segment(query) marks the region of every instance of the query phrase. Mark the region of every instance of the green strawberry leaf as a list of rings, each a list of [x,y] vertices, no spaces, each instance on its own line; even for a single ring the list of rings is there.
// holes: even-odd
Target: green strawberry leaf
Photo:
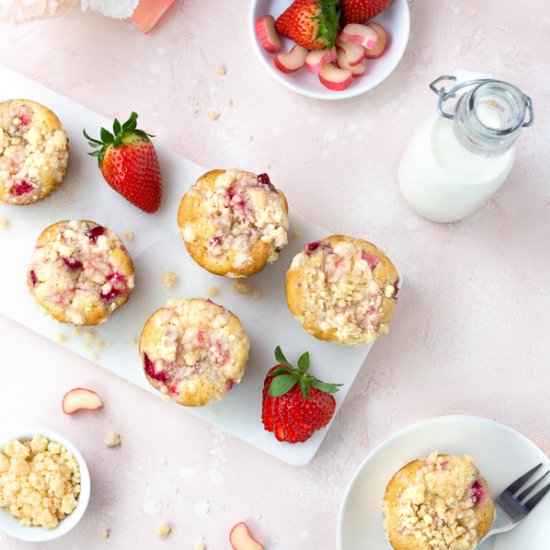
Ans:
[[[112,143],[114,139],[113,135],[104,128],[101,128],[100,134],[102,142],[106,144]]]
[[[271,397],[279,397],[283,395],[289,391],[294,387],[298,380],[297,376],[290,374],[284,374],[273,378],[269,388],[269,392],[268,392]]]
[[[120,133],[122,128],[120,122],[115,117],[113,125],[113,131],[115,136]]]
[[[310,365],[309,352],[304,352],[300,357],[298,361],[298,367],[301,372],[304,373],[308,370]]]
[[[288,368],[284,367],[274,369],[271,373],[270,371],[267,376],[272,377],[277,376],[281,374],[289,374],[290,372]]]
[[[327,393],[334,393],[338,392],[340,388],[343,384],[332,384],[326,383],[316,379],[311,382],[311,386],[320,391]]]
[[[310,385],[307,379],[301,377],[300,382],[300,386],[303,396],[307,399],[311,398],[310,397],[309,392],[309,385]]]
[[[284,355],[280,347],[281,346],[277,346],[275,350],[275,357],[278,363],[287,367],[291,369],[293,368]]]

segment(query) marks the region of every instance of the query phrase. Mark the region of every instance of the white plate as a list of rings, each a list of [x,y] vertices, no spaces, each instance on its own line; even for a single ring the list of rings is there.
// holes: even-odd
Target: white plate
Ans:
[[[318,76],[310,73],[305,67],[295,73],[285,74],[278,70],[273,63],[274,54],[267,52],[258,42],[255,31],[255,23],[257,19],[265,15],[272,15],[276,18],[286,10],[290,3],[289,0],[251,0],[249,11],[249,32],[253,47],[263,65],[274,78],[288,88],[300,94],[311,98],[327,100],[340,100],[358,96],[372,89],[385,80],[393,71],[400,62],[407,45],[410,29],[410,15],[407,0],[394,0],[388,8],[373,20],[382,25],[389,34],[390,40],[388,48],[382,57],[372,60],[365,60],[368,74],[359,78],[355,78],[350,87],[342,91],[333,91],[326,88],[319,82]],[[291,40],[281,37],[283,41],[283,51],[289,51],[294,44]]]
[[[206,170],[178,155],[157,147],[164,179],[164,196],[161,208],[155,215],[145,214],[127,202],[104,182],[94,158],[87,155],[88,146],[82,135],[82,127],[97,136],[100,126],[110,127],[111,122],[94,112],[10,70],[0,67],[0,99],[23,97],[36,100],[52,108],[64,124],[70,138],[71,150],[68,173],[61,187],[49,198],[35,205],[23,206],[0,205],[0,216],[10,219],[9,230],[0,230],[0,305],[0,312],[52,340],[60,333],[73,335],[72,328],[58,323],[41,311],[27,291],[25,273],[37,237],[46,226],[63,219],[90,219],[106,225],[122,237],[125,230],[134,230],[135,240],[126,244],[134,261],[136,270],[136,288],[129,302],[107,322],[92,331],[106,346],[101,350],[90,349],[83,337],[72,336],[65,346],[114,373],[149,391],[157,393],[145,380],[136,348],[129,341],[138,337],[148,316],[173,296],[205,297],[205,289],[213,284],[222,288],[215,300],[240,316],[251,342],[251,352],[245,377],[222,401],[207,407],[180,409],[191,413],[290,464],[304,465],[314,457],[328,429],[321,430],[305,443],[292,445],[278,442],[272,434],[264,431],[261,421],[261,390],[266,372],[274,363],[273,350],[279,344],[292,362],[305,350],[309,350],[312,358],[312,372],[326,381],[345,384],[336,395],[337,407],[341,405],[371,347],[347,348],[320,341],[305,333],[286,307],[285,290],[285,274],[294,255],[309,242],[326,236],[328,232],[294,215],[290,215],[291,231],[298,231],[301,237],[292,238],[277,262],[249,280],[264,296],[260,299],[236,294],[231,288],[231,280],[212,275],[199,267],[189,257],[181,240],[176,220],[180,200],[187,188]],[[177,273],[179,282],[171,291],[162,286],[161,278],[165,269]],[[339,364],[338,375],[334,376],[333,364]],[[2,381],[2,388],[6,391],[10,381]],[[120,119],[130,113],[120,113]]]
[[[391,550],[382,526],[381,504],[387,483],[402,466],[415,459],[429,454],[435,450],[456,455],[468,454],[473,457],[481,473],[487,480],[492,494],[497,495],[516,478],[541,462],[550,468],[550,461],[542,451],[521,434],[506,426],[484,418],[464,416],[444,416],[423,421],[398,432],[377,446],[365,459],[355,474],[347,490],[340,509],[337,527],[337,550]],[[550,497],[544,499],[520,525],[508,533],[494,537],[481,547],[486,550],[548,550],[550,546]]]
[[[36,435],[41,435],[52,441],[60,444],[73,454],[79,466],[81,479],[81,489],[76,508],[53,529],[46,529],[39,527],[26,527],[20,524],[19,520],[15,518],[5,510],[0,507],[0,530],[17,539],[30,542],[44,542],[56,539],[68,533],[78,524],[84,515],[89,503],[91,491],[91,482],[88,468],[85,459],[74,445],[61,435],[49,430],[39,429],[32,429],[9,435],[2,434],[0,441],[0,450],[2,450],[7,442],[14,440],[26,441],[31,439]]]

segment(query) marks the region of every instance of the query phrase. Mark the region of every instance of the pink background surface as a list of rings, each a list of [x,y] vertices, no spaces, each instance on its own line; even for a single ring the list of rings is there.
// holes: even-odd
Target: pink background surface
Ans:
[[[191,548],[203,536],[209,549],[228,548],[227,535],[234,522],[245,520],[269,550],[334,549],[337,509],[351,476],[368,451],[394,431],[422,418],[444,414],[471,414],[496,419],[526,434],[548,454],[550,450],[550,377],[548,373],[550,309],[550,212],[549,157],[550,21],[544,0],[525,2],[520,13],[516,0],[411,0],[412,33],[403,61],[389,79],[365,96],[335,104],[309,100],[286,90],[270,78],[252,52],[247,31],[247,2],[177,0],[165,20],[147,37],[125,23],[75,11],[59,19],[16,27],[0,23],[0,62],[103,114],[122,117],[133,109],[158,142],[209,168],[238,166],[254,171],[266,171],[285,192],[294,211],[331,231],[364,237],[382,246],[402,269],[407,281],[389,335],[382,337],[374,347],[316,458],[304,469],[288,466],[178,410],[5,318],[0,318],[1,373],[0,404],[2,434],[38,425],[61,432],[79,447],[91,466],[93,490],[89,511],[79,526],[63,540],[41,545],[45,549],[145,548]],[[520,137],[517,160],[509,180],[488,205],[462,224],[438,226],[418,218],[401,199],[396,182],[397,161],[418,123],[435,109],[435,96],[426,88],[430,80],[459,68],[483,69],[516,84],[533,98],[537,122]],[[61,395],[74,386],[91,386],[104,398],[104,411],[69,418],[60,412]],[[122,447],[106,450],[102,441],[111,428],[121,433]],[[167,540],[156,539],[155,526],[164,519],[174,526]],[[36,548],[0,535],[1,549]],[[109,541],[99,541],[98,534],[107,527],[112,531]],[[220,111],[219,121],[208,120],[209,110]],[[216,76],[216,65],[225,65],[227,76]]]

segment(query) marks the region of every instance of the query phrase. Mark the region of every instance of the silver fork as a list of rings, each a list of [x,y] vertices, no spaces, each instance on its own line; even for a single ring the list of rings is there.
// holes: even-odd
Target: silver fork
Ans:
[[[522,491],[523,486],[530,480],[543,465],[541,463],[520,477],[498,495],[494,501],[495,509],[495,515],[493,523],[489,532],[479,543],[481,545],[488,539],[494,535],[509,531],[520,523],[535,507],[545,496],[550,490],[550,483],[547,484],[535,494],[529,497],[532,492],[539,484],[544,479],[549,475],[548,471],[537,480]]]

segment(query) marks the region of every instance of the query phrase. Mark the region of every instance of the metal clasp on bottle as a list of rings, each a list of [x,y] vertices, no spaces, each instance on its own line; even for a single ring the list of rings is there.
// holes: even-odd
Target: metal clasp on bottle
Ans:
[[[442,75],[430,84],[430,89],[439,96],[438,108],[438,112],[442,117],[453,120],[456,116],[452,113],[449,113],[444,110],[444,103],[449,99],[454,98],[459,90],[466,88],[476,88],[482,85],[490,82],[503,84],[515,88],[524,99],[526,108],[529,115],[529,119],[522,124],[523,127],[530,127],[534,122],[534,114],[532,100],[520,90],[516,87],[506,82],[493,79],[477,79],[463,82],[454,86],[451,90],[446,91],[444,86],[436,87],[439,83],[447,80],[452,81],[456,81],[457,77],[450,75]]]

